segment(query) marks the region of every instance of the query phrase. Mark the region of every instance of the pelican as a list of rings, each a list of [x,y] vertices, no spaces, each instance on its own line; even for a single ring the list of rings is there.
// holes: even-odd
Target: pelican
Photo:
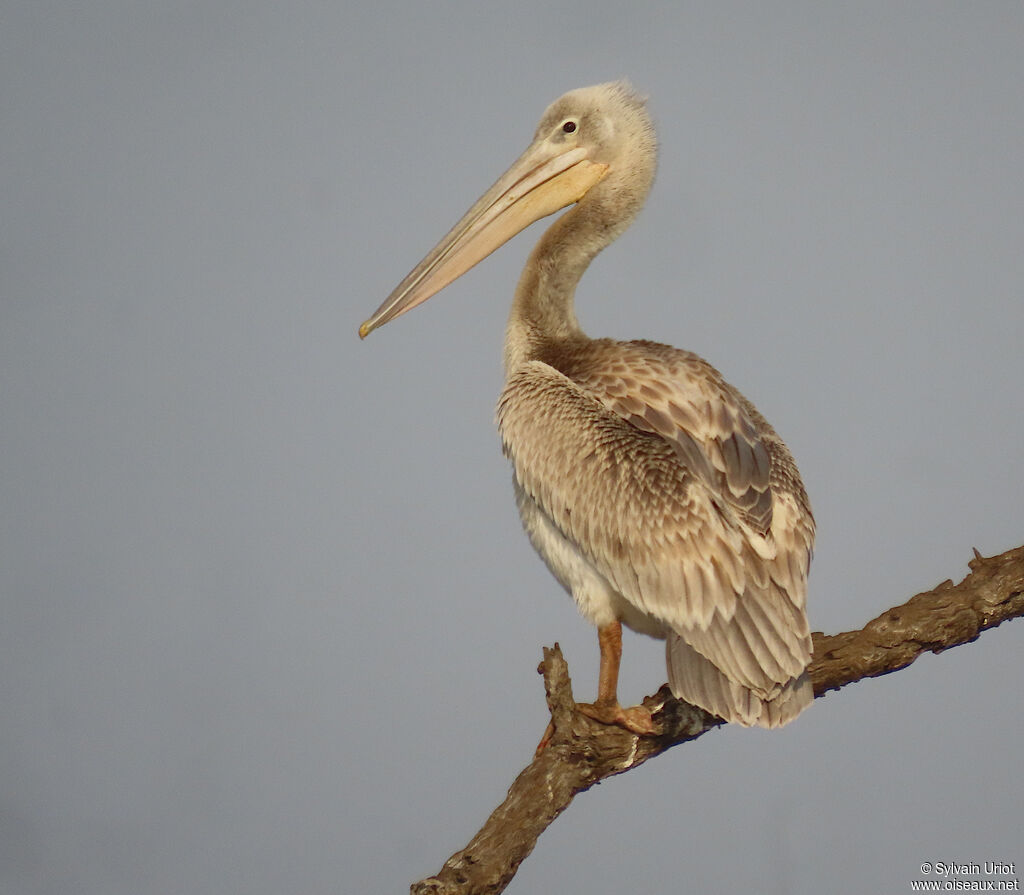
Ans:
[[[644,735],[656,732],[649,708],[620,706],[617,693],[623,626],[665,641],[669,683],[674,696],[743,726],[779,727],[796,717],[814,698],[807,672],[812,644],[804,605],[815,526],[808,499],[790,451],[757,409],[700,356],[656,342],[592,339],[582,332],[574,310],[575,288],[592,259],[626,229],[644,204],[655,175],[657,143],[645,99],[622,81],[569,91],[548,107],[528,148],[359,328],[361,337],[426,301],[534,221],[573,206],[547,229],[530,256],[516,290],[504,340],[504,386],[496,412],[504,452],[513,465],[515,498],[528,539],[598,633],[600,660],[597,700],[579,708],[594,719]]]

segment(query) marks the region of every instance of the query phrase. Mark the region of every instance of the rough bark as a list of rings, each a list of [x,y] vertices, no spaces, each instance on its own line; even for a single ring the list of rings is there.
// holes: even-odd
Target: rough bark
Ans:
[[[437,875],[411,885],[411,895],[494,895],[503,891],[548,825],[569,805],[575,795],[605,778],[627,771],[674,746],[693,739],[724,722],[671,696],[667,685],[645,700],[661,730],[660,735],[639,737],[618,727],[601,725],[576,710],[567,665],[557,644],[545,650],[541,666],[554,732],[549,743],[515,779],[506,798],[466,847],[449,858]],[[945,582],[881,614],[859,630],[832,635],[813,633],[814,651],[810,672],[816,697],[863,679],[903,669],[924,652],[938,652],[977,639],[982,631],[1024,614],[1024,546],[987,559],[975,552],[970,574],[960,583]]]

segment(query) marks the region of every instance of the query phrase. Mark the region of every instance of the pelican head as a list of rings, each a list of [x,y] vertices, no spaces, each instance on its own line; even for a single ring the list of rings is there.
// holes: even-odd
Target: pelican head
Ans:
[[[399,285],[358,331],[362,339],[375,329],[429,299],[533,222],[576,203],[596,225],[589,236],[591,257],[627,227],[649,193],[656,165],[656,138],[644,100],[625,82],[619,81],[569,91],[548,107],[528,148]]]

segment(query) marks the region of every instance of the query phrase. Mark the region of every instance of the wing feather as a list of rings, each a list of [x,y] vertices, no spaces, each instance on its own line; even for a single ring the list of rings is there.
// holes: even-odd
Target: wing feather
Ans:
[[[756,410],[711,367],[695,355],[647,342],[588,341],[584,347],[554,359],[529,361],[510,375],[498,409],[499,427],[519,485],[586,560],[630,604],[674,633],[668,637],[670,678],[679,695],[731,720],[768,725],[789,717],[807,702],[807,685],[799,683],[810,657],[810,640],[805,612],[806,578],[814,530],[810,509],[789,451]]]

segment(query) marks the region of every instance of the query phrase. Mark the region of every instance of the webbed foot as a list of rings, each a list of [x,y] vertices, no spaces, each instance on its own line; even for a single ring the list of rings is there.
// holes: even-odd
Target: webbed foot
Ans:
[[[610,702],[598,702],[590,704],[577,704],[577,709],[584,714],[604,724],[614,724],[638,735],[655,735],[658,731],[649,709],[641,705],[624,708],[616,701]]]

